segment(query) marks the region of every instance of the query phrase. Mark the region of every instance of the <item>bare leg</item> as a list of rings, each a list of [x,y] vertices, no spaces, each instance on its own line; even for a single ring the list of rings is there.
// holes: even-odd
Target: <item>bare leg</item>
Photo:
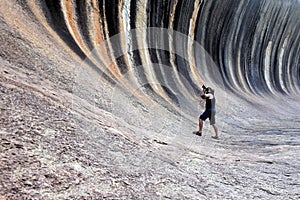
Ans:
[[[214,124],[211,126],[214,128],[215,136],[214,138],[218,138],[218,129],[216,125]]]
[[[199,133],[202,133],[203,124],[203,120],[201,119],[199,119]]]

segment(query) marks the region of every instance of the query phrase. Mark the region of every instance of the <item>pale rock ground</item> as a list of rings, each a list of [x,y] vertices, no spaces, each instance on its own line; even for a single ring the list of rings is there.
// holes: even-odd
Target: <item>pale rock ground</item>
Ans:
[[[192,133],[197,127],[197,115],[194,122],[184,121],[162,106],[154,109],[164,109],[162,115],[167,122],[173,122],[164,127],[155,114],[135,105],[128,105],[138,111],[139,116],[134,116],[129,121],[115,114],[121,110],[113,111],[114,107],[103,101],[96,107],[74,94],[74,87],[76,80],[76,67],[80,61],[74,59],[56,43],[56,40],[25,13],[19,13],[23,23],[11,20],[1,12],[0,19],[1,32],[0,105],[0,169],[0,199],[174,199],[300,199],[300,162],[299,157],[300,149],[299,100],[290,98],[259,103],[260,106],[250,104],[232,95],[232,103],[228,103],[218,116],[220,132],[220,140],[213,140],[210,136],[214,134],[205,122],[204,136],[200,138]],[[111,98],[110,91],[115,89],[105,85],[98,93],[102,100]],[[289,100],[289,108],[281,107],[281,102]],[[282,111],[289,114],[279,115]],[[176,131],[172,130],[174,124]]]

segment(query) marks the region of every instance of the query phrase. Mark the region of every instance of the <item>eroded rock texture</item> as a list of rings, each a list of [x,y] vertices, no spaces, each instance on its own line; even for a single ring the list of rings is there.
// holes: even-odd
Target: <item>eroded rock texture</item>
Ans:
[[[0,2],[1,49],[0,88],[0,199],[227,199],[299,199],[300,165],[299,106],[300,66],[300,2],[295,0],[117,0],[4,0]],[[216,91],[217,105],[217,123],[220,133],[220,140],[212,140],[213,131],[205,122],[202,138],[191,133],[198,128],[198,118],[204,107],[204,102],[199,101],[199,93],[203,84],[213,87]]]

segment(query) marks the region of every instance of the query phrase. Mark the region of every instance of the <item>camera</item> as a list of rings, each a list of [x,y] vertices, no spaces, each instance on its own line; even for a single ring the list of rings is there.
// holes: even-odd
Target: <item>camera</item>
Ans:
[[[208,88],[204,85],[202,85],[203,92],[206,94],[208,93]]]

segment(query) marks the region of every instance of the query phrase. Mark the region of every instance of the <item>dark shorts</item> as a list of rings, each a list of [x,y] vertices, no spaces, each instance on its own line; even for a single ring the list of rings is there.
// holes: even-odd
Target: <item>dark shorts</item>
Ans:
[[[204,122],[208,117],[210,121],[210,125],[214,125],[215,123],[215,117],[216,111],[214,110],[206,110],[200,115],[199,119],[202,119]]]

